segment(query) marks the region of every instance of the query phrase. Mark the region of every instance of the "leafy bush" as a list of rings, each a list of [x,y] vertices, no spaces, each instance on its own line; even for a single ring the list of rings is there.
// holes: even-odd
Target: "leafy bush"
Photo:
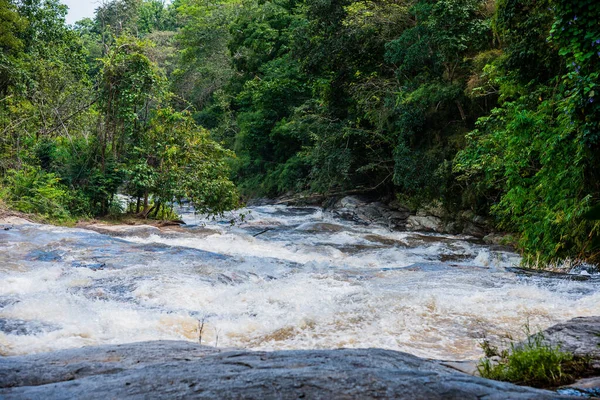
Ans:
[[[74,200],[66,187],[59,183],[60,179],[53,174],[45,172],[37,167],[27,166],[20,170],[10,170],[6,176],[0,195],[10,207],[23,212],[40,214],[45,217],[62,222],[67,222],[73,218],[68,210],[69,204]]]

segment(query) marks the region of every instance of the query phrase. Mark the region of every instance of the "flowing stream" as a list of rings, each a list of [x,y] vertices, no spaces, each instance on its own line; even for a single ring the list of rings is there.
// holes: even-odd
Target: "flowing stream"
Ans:
[[[164,339],[198,341],[212,346],[258,349],[304,349],[350,347],[358,348],[375,347],[405,351],[423,357],[463,360],[481,357],[479,343],[484,336],[497,342],[507,334],[522,338],[525,323],[538,330],[577,316],[599,315],[600,282],[595,279],[584,281],[520,275],[509,268],[519,263],[519,257],[503,248],[488,246],[469,237],[389,231],[339,220],[318,208],[296,208],[280,206],[263,206],[243,210],[248,214],[232,226],[227,220],[204,219],[185,213],[186,227],[160,230],[152,227],[114,227],[109,235],[88,230],[40,225],[0,226],[0,355],[12,355],[34,353],[81,346]]]

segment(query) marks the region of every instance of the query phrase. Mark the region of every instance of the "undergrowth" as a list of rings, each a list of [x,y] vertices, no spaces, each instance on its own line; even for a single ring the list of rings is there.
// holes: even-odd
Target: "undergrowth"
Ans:
[[[553,346],[547,343],[543,334],[537,333],[529,336],[529,327],[524,328],[528,334],[528,340],[523,343],[511,343],[510,348],[500,351],[486,340],[481,345],[486,356],[479,361],[477,368],[480,375],[485,378],[542,388],[556,387],[574,382],[579,377],[586,372],[590,361],[575,357],[571,353],[561,350],[559,346]]]

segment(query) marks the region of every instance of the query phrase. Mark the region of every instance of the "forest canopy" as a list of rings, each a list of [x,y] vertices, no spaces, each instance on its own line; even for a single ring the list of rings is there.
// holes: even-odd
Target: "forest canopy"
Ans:
[[[451,212],[466,210],[492,218],[498,228],[516,234],[526,259],[548,261],[569,257],[600,262],[600,4],[594,0],[571,2],[555,0],[218,0],[211,2],[200,0],[114,0],[102,2],[92,19],[85,19],[72,26],[65,24],[66,7],[57,0],[0,0],[0,196],[8,206],[62,220],[122,212],[118,194],[131,198],[130,211],[143,216],[167,214],[176,200],[188,199],[202,212],[219,213],[239,206],[239,197],[277,196],[287,193],[338,193],[360,191],[416,203],[439,201]]]

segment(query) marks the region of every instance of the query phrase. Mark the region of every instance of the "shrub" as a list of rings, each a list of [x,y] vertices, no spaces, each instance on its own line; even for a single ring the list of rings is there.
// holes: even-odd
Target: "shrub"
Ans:
[[[38,167],[27,166],[22,169],[9,171],[4,182],[0,195],[10,207],[22,212],[40,214],[45,217],[61,222],[67,222],[73,218],[68,210],[68,206],[72,199],[66,188],[59,183],[60,179],[53,174],[45,172]]]

